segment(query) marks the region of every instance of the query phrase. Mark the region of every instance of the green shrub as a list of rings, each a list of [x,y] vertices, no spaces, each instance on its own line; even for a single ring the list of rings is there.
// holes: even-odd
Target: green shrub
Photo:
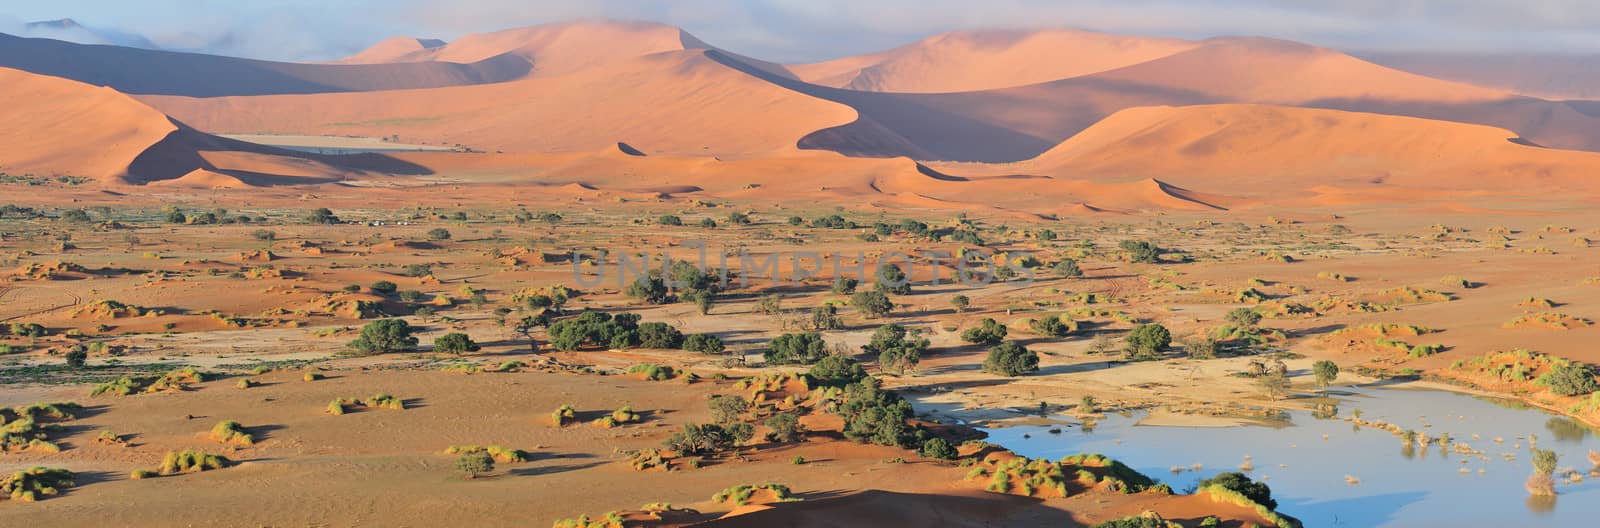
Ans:
[[[349,347],[363,354],[372,354],[400,352],[413,350],[418,344],[418,339],[412,335],[413,330],[404,319],[383,319],[368,323],[362,327],[358,338],[348,343]]]
[[[993,374],[1011,377],[1019,376],[1037,371],[1039,362],[1038,355],[1012,340],[990,348],[982,367],[983,371]]]
[[[1129,261],[1139,263],[1159,263],[1163,252],[1162,248],[1151,242],[1146,241],[1128,240],[1124,240],[1119,243],[1119,247],[1125,252]]]
[[[470,478],[493,471],[495,467],[495,462],[492,456],[484,452],[474,452],[470,453],[465,453],[459,456],[456,462],[456,469],[464,473]]]
[[[385,280],[381,280],[370,284],[369,289],[374,293],[380,295],[393,295],[398,289],[398,285],[393,282]]]
[[[552,421],[555,426],[563,426],[576,419],[576,410],[571,404],[564,404],[552,413]]]
[[[1265,483],[1255,482],[1241,472],[1225,472],[1210,478],[1201,480],[1196,486],[1203,488],[1210,486],[1217,486],[1239,493],[1253,502],[1274,510],[1278,504],[1271,496],[1271,490]]]
[[[436,352],[460,355],[469,352],[476,352],[481,349],[480,345],[472,340],[467,334],[456,332],[452,332],[435,339],[434,350]]]
[[[655,322],[638,324],[638,333],[641,347],[648,348],[669,349],[680,348],[683,344],[685,338],[679,330],[665,323]]]
[[[458,455],[487,454],[494,462],[507,463],[519,463],[526,462],[531,458],[531,454],[522,450],[512,449],[497,445],[492,445],[485,447],[473,445],[460,445],[447,448],[444,454]]]
[[[777,442],[796,442],[802,440],[805,432],[804,426],[799,423],[798,416],[792,413],[779,413],[767,418],[763,423],[771,430],[766,437],[768,441]]]
[[[739,423],[725,425],[688,423],[679,431],[675,433],[664,442],[665,447],[685,456],[712,455],[727,451],[748,440],[753,434],[753,428],[749,424]]]
[[[601,346],[620,349],[638,345],[640,341],[639,332],[639,316],[631,313],[621,313],[614,316],[603,312],[593,311],[586,311],[573,318],[562,320],[550,325],[547,333],[551,345],[560,350],[569,351],[577,350],[585,346]]]
[[[814,332],[808,332],[799,334],[784,334],[773,339],[769,344],[768,348],[763,354],[767,364],[813,364],[827,355],[826,346],[820,335]]]
[[[214,455],[191,449],[186,449],[182,451],[174,451],[166,453],[157,471],[161,475],[171,475],[221,469],[230,466],[232,462],[226,458],[219,455]]]
[[[820,360],[810,368],[809,374],[816,382],[823,385],[842,386],[859,380],[867,376],[866,372],[857,361],[848,357],[839,355],[829,355]]]
[[[982,345],[996,345],[1002,342],[1008,334],[1008,328],[991,318],[986,318],[981,321],[979,326],[967,329],[961,335],[962,340],[971,343]]]
[[[760,485],[743,485],[727,488],[713,495],[712,502],[720,504],[730,504],[736,507],[745,506],[757,491],[767,491],[771,493],[776,501],[784,502],[800,500],[793,496],[789,488],[781,484],[762,484]]]
[[[873,290],[855,292],[850,299],[851,306],[868,318],[876,318],[888,315],[895,306],[886,293],[881,291]]]
[[[1600,389],[1600,383],[1597,383],[1590,369],[1585,365],[1573,362],[1560,362],[1552,366],[1549,372],[1539,377],[1535,382],[1550,388],[1553,393],[1562,396],[1574,396],[1592,393]]]
[[[1140,360],[1155,359],[1170,346],[1172,340],[1170,332],[1163,326],[1159,324],[1141,324],[1134,327],[1125,338],[1127,356],[1133,360]]]
[[[945,440],[937,437],[933,437],[924,441],[919,451],[920,455],[926,458],[931,458],[945,460],[953,460],[959,455],[958,451]]]
[[[26,470],[16,471],[7,476],[0,477],[0,500],[11,500],[21,502],[33,502],[48,497],[57,495],[63,490],[74,487],[76,483],[74,474],[68,470],[34,466]]]
[[[250,446],[255,444],[255,437],[246,431],[239,422],[229,420],[217,423],[211,430],[209,436],[213,441],[236,446]]]
[[[725,350],[725,345],[719,337],[713,334],[692,334],[685,337],[682,344],[683,350],[708,354],[722,354]]]
[[[922,356],[931,345],[928,339],[918,337],[921,333],[912,331],[898,324],[891,323],[881,326],[875,330],[868,344],[862,346],[862,350],[868,354],[877,357],[880,368],[886,371],[901,372],[918,365]]]

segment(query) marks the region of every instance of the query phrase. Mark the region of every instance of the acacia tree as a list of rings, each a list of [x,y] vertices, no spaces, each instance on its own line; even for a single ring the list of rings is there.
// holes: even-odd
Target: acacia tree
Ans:
[[[885,316],[893,309],[894,304],[883,291],[857,291],[851,298],[851,305],[868,318],[876,318]]]
[[[1163,326],[1159,324],[1140,324],[1131,330],[1125,339],[1128,359],[1138,361],[1156,359],[1161,351],[1165,351],[1170,345],[1172,340],[1170,332]]]
[[[513,330],[524,337],[528,341],[530,349],[530,353],[538,353],[538,343],[532,334],[539,328],[549,327],[550,319],[548,312],[541,312],[535,315],[525,316],[514,326]]]
[[[475,342],[466,333],[453,332],[437,338],[434,343],[434,351],[459,355],[468,352],[475,352],[481,349],[480,345]]]
[[[882,326],[875,330],[869,343],[861,347],[863,351],[877,357],[881,370],[902,373],[908,368],[914,368],[920,361],[922,355],[929,347],[930,341],[919,336],[901,325],[890,323]]]
[[[412,335],[413,330],[405,320],[399,319],[383,319],[369,323],[361,328],[359,337],[347,344],[350,347],[365,354],[375,354],[408,351],[414,349],[418,344],[418,339]]]
[[[966,342],[982,345],[995,345],[1004,340],[1008,333],[1008,328],[991,318],[986,318],[981,321],[979,326],[967,329],[962,333],[961,338]]]
[[[990,348],[988,355],[983,364],[983,371],[1004,376],[1013,377],[1038,371],[1039,358],[1036,353],[1013,341],[1009,341]]]
[[[1316,381],[1319,387],[1327,387],[1335,381],[1339,373],[1339,367],[1331,361],[1327,360],[1319,360],[1313,364],[1312,370]]]

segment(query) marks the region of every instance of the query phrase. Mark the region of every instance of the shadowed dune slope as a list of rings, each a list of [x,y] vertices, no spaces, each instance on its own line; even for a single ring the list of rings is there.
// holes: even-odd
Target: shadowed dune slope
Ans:
[[[1577,99],[1581,100],[1600,99],[1600,54],[1556,53],[1504,53],[1386,52],[1359,54],[1364,59],[1390,67],[1423,75],[1507,91],[1527,96],[1561,100]]]
[[[145,183],[182,177],[202,168],[254,185],[328,182],[353,173],[381,172],[419,174],[427,171],[421,167],[382,156],[322,156],[306,155],[199,133],[126,95],[105,87],[96,87],[70,80],[0,67],[0,98],[8,102],[0,108],[0,170],[11,174],[68,175],[93,178],[106,183]],[[202,173],[195,178],[216,181],[215,177]]]
[[[1034,157],[1117,111],[1136,106],[1256,103],[1302,106],[1391,114],[1496,126],[1546,146],[1588,150],[1600,149],[1600,121],[1564,103],[1516,96],[1504,92],[1419,76],[1368,63],[1338,52],[1280,40],[1251,38],[1209,39],[1196,48],[1124,68],[1040,84],[977,92],[933,94],[875,93],[828,88],[769,77],[772,82],[856,108],[862,117],[847,125],[817,132],[801,140],[801,146],[863,156],[911,156],[918,159],[988,162],[1017,161]]]
[[[466,145],[478,150],[518,152],[551,152],[615,150],[618,141],[637,146],[643,153],[743,157],[793,149],[801,137],[816,130],[849,122],[857,116],[850,108],[777,87],[709,60],[704,50],[683,50],[626,58],[556,77],[539,77],[498,84],[387,92],[212,98],[146,96],[141,99],[182,121],[215,133],[347,134],[379,137],[397,134],[409,141]]]
[[[0,170],[9,173],[63,174],[103,179],[125,177],[132,160],[179,130],[179,126],[159,112],[109,88],[97,88],[69,80],[0,68],[0,92],[6,102],[0,107]]]
[[[500,82],[525,76],[532,68],[526,59],[512,55],[489,56],[473,63],[319,64],[288,63],[100,45],[84,45],[48,39],[24,38],[0,34],[0,66],[115,88],[123,93],[179,95],[197,97],[302,93],[370,91],[455,86]]]
[[[1227,192],[1267,194],[1322,185],[1347,186],[1379,185],[1431,189],[1517,190],[1537,186],[1545,188],[1594,188],[1593,173],[1600,168],[1600,154],[1549,149],[1526,144],[1509,131],[1492,127],[1404,117],[1330,110],[1258,105],[1228,104],[1181,107],[1145,107],[1122,110],[1030,161],[1006,169],[1048,175],[1084,177],[1145,177]]]
[[[1085,75],[1137,64],[1193,48],[1197,44],[1181,40],[1122,36],[1075,30],[1062,29],[1030,31],[966,31],[946,33],[898,48],[874,54],[850,57],[819,63],[787,66],[798,78],[817,85],[863,91],[927,93],[973,91],[1020,86]]]

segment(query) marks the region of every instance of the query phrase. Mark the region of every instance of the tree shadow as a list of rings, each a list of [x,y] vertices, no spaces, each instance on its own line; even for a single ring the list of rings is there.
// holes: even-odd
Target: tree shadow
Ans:
[[[514,476],[535,476],[555,474],[583,470],[603,465],[607,462],[599,461],[584,463],[552,466],[525,468],[515,468],[507,471],[507,475]]]

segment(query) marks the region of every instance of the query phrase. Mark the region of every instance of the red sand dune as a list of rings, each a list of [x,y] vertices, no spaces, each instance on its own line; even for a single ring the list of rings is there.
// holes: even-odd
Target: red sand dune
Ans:
[[[1082,177],[1154,177],[1183,184],[1255,194],[1317,186],[1386,186],[1419,189],[1500,189],[1504,190],[1593,188],[1592,174],[1600,168],[1600,154],[1542,148],[1521,143],[1512,132],[1491,127],[1404,117],[1329,110],[1257,105],[1222,105],[1132,108],[1117,113],[1036,158],[1005,170]]]
[[[706,44],[678,28],[658,23],[637,22],[590,21],[533,26],[465,36],[447,44],[420,49],[394,56],[385,62],[425,62],[474,63],[505,55],[519,57],[533,63],[533,76],[559,75],[616,60],[663,52],[710,48]],[[391,38],[356,56],[373,57],[389,53],[398,44]]]
[[[459,144],[486,151],[535,152],[594,151],[624,142],[645,153],[745,157],[794,148],[800,138],[813,131],[850,122],[856,115],[850,108],[778,87],[708,59],[704,50],[681,50],[619,59],[561,76],[530,78],[506,83],[377,93],[346,93],[213,98],[146,96],[141,99],[185,122],[210,132],[358,135],[379,137],[398,134],[408,142]]]
[[[434,39],[424,39],[412,37],[390,37],[361,52],[334,62],[344,64],[375,64],[397,62],[407,62],[405,57],[412,54],[419,54],[445,45],[445,41]]]
[[[987,91],[943,94],[868,93],[802,85],[775,78],[770,81],[857,108],[862,118],[846,126],[820,131],[802,140],[801,146],[867,156],[910,155],[919,159],[994,162],[1016,161],[1033,157],[1119,110],[1137,106],[1231,103],[1263,103],[1343,109],[1485,124],[1506,128],[1540,144],[1564,148],[1600,149],[1600,121],[1562,103],[1522,97],[1469,85],[1432,79],[1375,65],[1335,51],[1274,39],[1231,38],[1207,40],[1196,48],[1121,69],[1040,84]]]
[[[369,171],[421,173],[420,167],[376,156],[310,156],[207,135],[192,129],[122,93],[69,80],[0,68],[0,107],[0,171],[16,174],[87,176],[105,183],[146,183],[183,177],[206,186],[232,186],[235,180],[253,185],[326,182]],[[210,173],[219,172],[231,180],[222,180]]]
[[[1085,75],[1137,64],[1193,48],[1197,44],[1181,40],[1123,36],[1076,30],[1061,29],[1028,31],[963,31],[940,34],[893,50],[817,63],[787,66],[798,78],[817,85],[865,91],[929,93],[986,90],[1026,85]]]

